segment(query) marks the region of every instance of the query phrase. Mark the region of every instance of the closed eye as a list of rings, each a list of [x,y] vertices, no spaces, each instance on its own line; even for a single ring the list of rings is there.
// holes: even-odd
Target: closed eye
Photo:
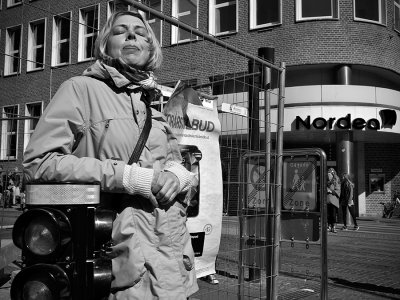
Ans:
[[[113,29],[112,33],[115,35],[117,35],[125,33],[128,29],[126,26],[122,25],[117,25],[119,26],[115,26]]]

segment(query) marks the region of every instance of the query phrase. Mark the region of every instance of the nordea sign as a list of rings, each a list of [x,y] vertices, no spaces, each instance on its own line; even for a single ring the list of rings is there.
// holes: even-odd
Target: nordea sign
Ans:
[[[299,128],[303,127],[310,130],[312,126],[316,129],[333,129],[334,125],[339,129],[356,129],[361,130],[365,128],[372,130],[377,130],[381,127],[380,123],[377,119],[373,118],[366,120],[362,118],[356,118],[352,121],[351,114],[347,114],[347,117],[342,117],[337,119],[333,117],[326,119],[321,117],[315,118],[311,123],[311,119],[309,115],[304,121],[300,116],[296,116],[296,129],[301,129]]]

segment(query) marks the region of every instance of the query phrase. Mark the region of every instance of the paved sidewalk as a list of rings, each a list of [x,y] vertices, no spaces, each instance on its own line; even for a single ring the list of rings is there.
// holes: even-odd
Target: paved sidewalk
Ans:
[[[400,299],[400,278],[398,278],[399,285],[395,285],[390,289],[388,285],[383,289],[379,290],[379,285],[372,286],[367,279],[372,273],[363,273],[364,279],[360,282],[352,282],[344,280],[351,274],[338,278],[337,274],[343,263],[339,262],[330,262],[329,271],[330,276],[328,280],[328,300],[369,300]],[[193,295],[190,299],[195,300],[226,300],[237,299],[238,289],[237,268],[237,263],[232,261],[222,262],[224,268],[220,268],[217,264],[217,269],[221,270],[217,276],[220,282],[218,285],[211,285],[199,279],[200,291]],[[297,277],[292,274],[285,273],[281,273],[277,279],[278,299],[282,300],[303,299],[320,299],[320,281],[315,277],[310,277],[308,280],[303,277]],[[350,240],[357,236],[360,240],[353,240],[353,245],[365,241],[365,237],[369,235],[374,238],[370,238],[372,245],[378,243],[387,243],[384,245],[389,245],[390,241],[390,234],[380,240],[376,239],[380,235],[368,233],[362,226],[359,232],[341,232],[337,235],[329,235],[328,240],[335,245],[344,239]],[[261,273],[261,283],[252,283],[247,281],[242,285],[243,299],[265,299],[265,273]],[[1,286],[0,289],[0,300],[10,300],[10,274],[14,271],[18,270],[17,266],[9,264],[0,275]],[[365,224],[369,226],[384,226],[400,227],[400,218],[385,219],[381,218],[365,217],[358,218],[361,224]],[[237,217],[224,217],[223,223],[230,226],[224,227],[222,233],[234,237],[237,233]],[[229,250],[233,251],[238,249],[236,243],[226,245]],[[385,282],[385,276],[380,279]],[[371,276],[383,276],[378,274]],[[356,275],[357,271],[355,268],[354,272]],[[224,250],[220,248],[220,253]],[[8,243],[2,243],[3,246]]]

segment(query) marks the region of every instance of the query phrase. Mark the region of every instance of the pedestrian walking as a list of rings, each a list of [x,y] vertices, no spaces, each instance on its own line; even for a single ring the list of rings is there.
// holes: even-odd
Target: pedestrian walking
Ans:
[[[197,291],[198,287],[194,267],[194,254],[191,244],[191,238],[186,226],[186,197],[176,197],[179,193],[184,195],[198,184],[195,176],[181,165],[182,160],[177,141],[163,115],[150,107],[151,102],[157,100],[160,94],[152,72],[161,66],[162,57],[161,48],[151,28],[139,13],[128,11],[119,11],[112,14],[98,35],[95,49],[97,61],[80,76],[71,78],[62,84],[39,121],[24,154],[24,171],[26,183],[39,181],[68,182],[99,182],[101,186],[101,206],[114,209],[119,213],[113,224],[111,253],[113,277],[109,299],[185,299]],[[140,157],[133,156],[138,144],[143,146],[139,151]],[[148,132],[148,137],[143,136],[142,132]]]
[[[336,225],[337,221],[337,217],[339,205],[340,189],[340,180],[334,168],[328,168],[327,196],[327,207],[328,227],[328,231],[335,233],[337,233]]]
[[[347,225],[347,210],[348,210],[353,221],[354,225],[354,230],[359,230],[359,226],[357,224],[357,219],[356,221],[354,202],[353,198],[354,196],[354,184],[350,179],[350,177],[348,173],[343,173],[341,179],[341,188],[339,202],[342,210],[343,216],[343,221],[344,225],[341,230],[348,230]]]

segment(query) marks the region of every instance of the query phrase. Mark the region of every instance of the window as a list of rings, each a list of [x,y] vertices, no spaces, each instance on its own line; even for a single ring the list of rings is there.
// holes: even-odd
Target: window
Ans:
[[[11,7],[17,5],[22,4],[22,0],[7,0],[7,7]]]
[[[153,15],[149,13],[146,17],[146,21],[147,20],[155,35],[157,39],[160,43],[161,45],[162,39],[162,35],[161,37],[162,29],[161,31],[162,24],[161,20]],[[144,4],[158,11],[162,11],[162,1],[160,0],[146,0],[141,2],[145,3]]]
[[[379,24],[386,25],[386,0],[354,0],[354,16],[355,20],[371,22]]]
[[[173,0],[172,5],[172,16],[185,23],[195,28],[199,27],[198,26],[198,1],[194,0]],[[189,41],[192,39],[197,38],[197,36],[193,36],[190,32],[179,28],[173,25],[172,30],[172,43],[175,43]]]
[[[66,13],[59,15],[55,16],[53,20],[53,30],[52,53],[52,66],[55,66],[64,64],[68,64],[70,61],[70,51],[71,17],[71,13]]]
[[[338,0],[296,0],[296,21],[308,20],[315,19],[329,19],[338,18]]]
[[[159,97],[157,101],[153,101],[151,104],[151,107],[161,112],[164,110],[164,107],[167,103],[170,97],[162,95],[164,96]]]
[[[18,118],[17,120],[18,114],[18,105],[14,105],[16,106],[3,107],[2,114],[3,119],[2,124],[1,154],[0,155],[2,160],[9,159],[16,159],[17,151],[17,140]]]
[[[25,122],[25,126],[24,133],[25,131],[24,142],[24,151],[26,147],[27,146],[31,136],[35,129],[40,117],[42,114],[42,104],[40,101],[39,103],[35,103],[27,104],[26,107],[25,111],[25,115],[27,118]]]
[[[46,29],[46,23],[45,19],[29,23],[28,42],[28,52],[27,56],[28,60],[27,65],[27,71],[42,69],[44,68],[45,43]]]
[[[5,65],[5,75],[11,75],[19,73],[21,65],[20,62],[21,58],[22,30],[22,26],[15,26],[17,27],[8,28],[6,32],[6,42]]]
[[[115,5],[114,1],[109,1],[107,4],[107,20],[115,10]]]
[[[399,32],[400,32],[400,0],[394,0],[394,29]]]
[[[94,55],[94,51],[95,41],[97,37],[98,33],[99,23],[99,14],[98,5],[79,10],[80,11],[79,22],[79,44],[78,61],[84,61],[90,59],[92,59]]]
[[[210,33],[217,36],[234,32],[237,32],[238,28],[237,22],[238,18],[237,1],[210,0],[210,14],[209,23]]]
[[[281,24],[281,0],[250,0],[250,29],[255,29],[262,28],[278,24]]]
[[[371,174],[373,173],[369,174],[369,183],[370,193],[383,193],[385,192],[384,188],[385,178],[385,174]]]

